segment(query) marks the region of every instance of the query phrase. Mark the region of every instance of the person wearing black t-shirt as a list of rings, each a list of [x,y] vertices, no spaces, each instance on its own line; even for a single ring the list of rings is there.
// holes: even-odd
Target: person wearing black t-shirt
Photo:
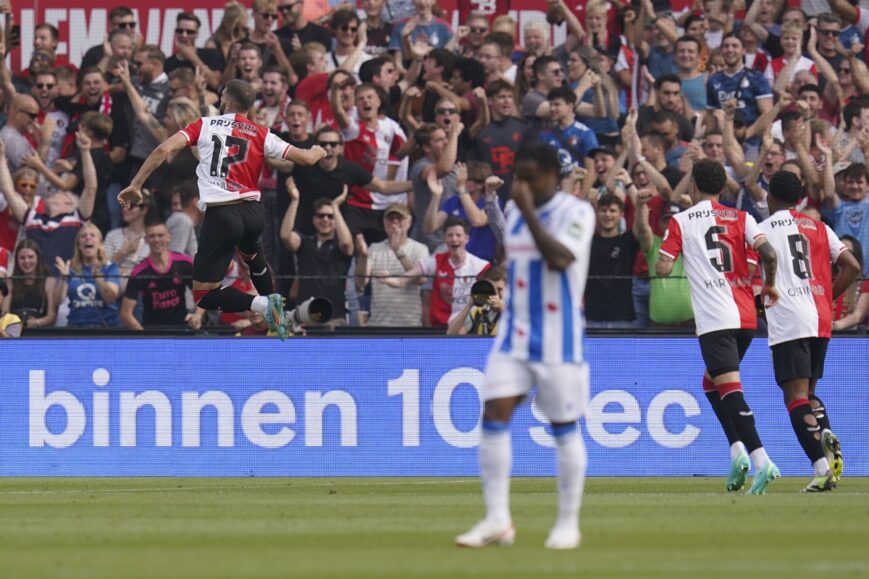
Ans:
[[[335,128],[325,127],[316,132],[315,143],[326,150],[326,156],[316,164],[309,167],[295,165],[290,173],[281,172],[278,177],[279,197],[288,195],[285,179],[291,174],[301,194],[296,228],[299,233],[305,235],[314,235],[315,231],[313,227],[314,199],[321,197],[332,200],[340,196],[345,186],[351,187],[355,185],[361,187],[388,195],[403,193],[412,190],[412,183],[408,181],[392,181],[386,182],[374,176],[360,165],[343,158],[344,143],[341,135]]]
[[[630,230],[620,234],[620,229],[624,219],[624,202],[617,196],[605,193],[598,201],[596,209],[596,231],[592,241],[589,274],[585,295],[585,313],[588,327],[607,328],[618,328],[631,327],[636,319],[633,303],[632,290],[633,285],[631,277],[639,245],[637,238]]]
[[[177,15],[174,37],[175,52],[165,61],[164,72],[168,74],[179,68],[200,69],[205,76],[210,87],[219,87],[223,70],[225,66],[223,54],[218,48],[196,48],[196,42],[201,26],[200,19],[194,14],[190,12],[182,12]]]
[[[331,49],[332,35],[326,28],[308,21],[303,14],[303,0],[278,0],[278,10],[283,25],[274,32],[283,42],[290,46],[290,52],[294,49],[293,39],[298,37],[298,47],[311,42],[316,42],[322,45],[327,51]]]
[[[341,213],[340,207],[348,197],[349,188],[345,186],[341,195],[332,200],[319,198],[314,201],[313,226],[316,232],[314,235],[301,235],[295,230],[296,214],[299,203],[300,193],[290,177],[286,183],[290,199],[290,205],[283,219],[280,235],[285,247],[296,255],[298,261],[299,287],[296,303],[301,303],[312,297],[324,297],[329,299],[333,306],[333,320],[339,323],[346,318],[345,297],[346,277],[354,251],[354,243],[349,229]],[[324,276],[316,280],[310,276]]]
[[[150,255],[136,266],[132,271],[124,293],[120,314],[121,323],[129,329],[141,331],[146,327],[187,326],[195,330],[201,327],[204,310],[199,309],[193,314],[188,313],[186,305],[186,288],[192,288],[193,265],[190,256],[169,251],[170,234],[166,225],[162,222],[149,224],[145,230],[145,237],[150,249]],[[143,300],[143,318],[141,324],[134,315],[134,309],[140,296]]]

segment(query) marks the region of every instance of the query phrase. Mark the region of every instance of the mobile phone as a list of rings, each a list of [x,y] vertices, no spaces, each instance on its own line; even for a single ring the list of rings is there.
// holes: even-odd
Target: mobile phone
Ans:
[[[7,50],[11,50],[20,47],[20,25],[14,24],[11,28],[9,35],[7,46]]]

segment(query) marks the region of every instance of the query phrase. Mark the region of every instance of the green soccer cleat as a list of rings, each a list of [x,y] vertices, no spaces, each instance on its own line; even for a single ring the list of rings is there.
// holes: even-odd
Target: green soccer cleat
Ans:
[[[275,332],[282,341],[286,339],[287,335],[287,331],[285,326],[283,305],[284,307],[284,298],[279,294],[275,293],[267,296],[269,302],[264,318],[268,325],[270,331]]]
[[[747,474],[750,468],[750,460],[748,454],[743,451],[738,457],[731,462],[730,472],[726,484],[726,490],[730,492],[736,492],[743,488]]]
[[[781,476],[778,467],[770,460],[768,460],[765,466],[757,472],[753,480],[752,485],[748,493],[752,495],[761,495],[765,494],[767,486],[774,480]]]
[[[836,435],[830,431],[826,431],[823,436],[822,443],[826,456],[831,468],[834,482],[838,482],[841,478],[844,468],[843,458],[841,452],[840,443]]]
[[[835,478],[831,470],[829,470],[823,475],[815,478],[800,492],[807,493],[812,493],[829,492],[836,488],[836,483]]]

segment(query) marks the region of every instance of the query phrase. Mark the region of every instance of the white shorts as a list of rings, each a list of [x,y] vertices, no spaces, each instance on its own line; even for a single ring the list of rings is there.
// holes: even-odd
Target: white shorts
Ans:
[[[537,387],[536,403],[551,422],[557,424],[575,421],[585,414],[589,397],[589,367],[584,363],[548,364],[522,361],[496,351],[489,356],[485,372],[485,384],[483,390],[483,401],[527,395],[533,386]]]

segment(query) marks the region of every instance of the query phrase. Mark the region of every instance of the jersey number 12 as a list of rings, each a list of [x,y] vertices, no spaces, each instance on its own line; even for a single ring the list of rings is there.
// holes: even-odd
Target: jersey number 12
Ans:
[[[210,176],[215,177],[226,178],[230,165],[242,162],[246,159],[249,143],[246,139],[229,135],[225,137],[227,152],[231,147],[236,146],[237,150],[234,154],[224,156],[221,163],[221,155],[223,151],[223,144],[220,138],[216,135],[212,135],[212,139],[214,146],[211,159],[210,170]]]

